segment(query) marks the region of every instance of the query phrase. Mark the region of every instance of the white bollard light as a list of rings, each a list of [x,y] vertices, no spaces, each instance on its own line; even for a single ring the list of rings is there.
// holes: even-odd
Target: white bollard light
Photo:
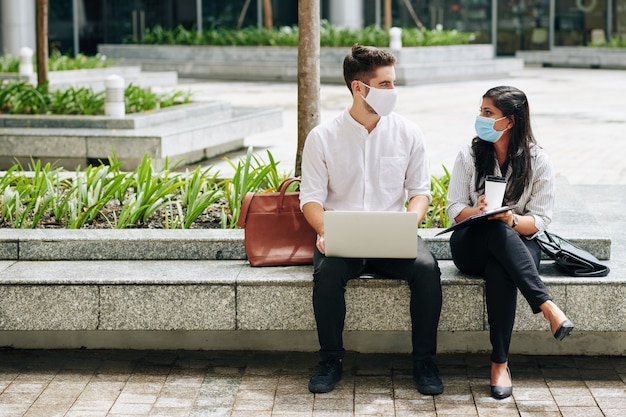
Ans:
[[[20,60],[19,69],[19,74],[20,78],[24,77],[25,78],[30,78],[34,72],[32,59],[33,55],[33,50],[28,47],[24,47],[20,49],[19,62]]]
[[[117,75],[108,76],[105,81],[106,90],[105,95],[105,115],[110,117],[119,118],[125,117],[124,88],[124,79]]]
[[[402,29],[398,27],[393,27],[389,29],[390,41],[390,45],[389,45],[391,50],[401,50],[402,48],[402,38],[401,40]]]

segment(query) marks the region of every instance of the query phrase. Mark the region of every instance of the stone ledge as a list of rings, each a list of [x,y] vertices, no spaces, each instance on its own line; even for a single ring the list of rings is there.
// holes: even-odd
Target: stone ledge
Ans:
[[[122,118],[114,118],[105,116],[63,115],[0,115],[0,127],[11,128],[19,128],[68,129],[136,129],[160,125],[170,122],[175,122],[183,119],[209,116],[213,119],[219,120],[231,117],[233,110],[231,105],[226,102],[213,101],[209,102],[197,102],[168,107],[160,110],[129,114]]]
[[[244,230],[238,229],[222,230],[218,229],[158,230],[143,229],[121,230],[90,230],[40,229],[30,230],[4,229],[0,241],[0,260],[177,260],[246,260],[244,245]],[[585,249],[601,260],[610,260],[611,248],[611,239],[599,237],[590,229],[573,224],[567,226],[566,232],[557,228],[559,234]],[[450,259],[449,235],[435,236],[442,229],[420,229],[419,233],[438,259]]]

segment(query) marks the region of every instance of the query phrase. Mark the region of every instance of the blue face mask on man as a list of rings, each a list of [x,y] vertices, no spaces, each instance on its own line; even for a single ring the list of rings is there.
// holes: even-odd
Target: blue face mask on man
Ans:
[[[501,131],[498,131],[494,129],[495,122],[506,118],[506,116],[498,119],[494,119],[478,115],[476,116],[475,127],[476,132],[479,138],[484,141],[493,143],[497,142],[508,128]]]

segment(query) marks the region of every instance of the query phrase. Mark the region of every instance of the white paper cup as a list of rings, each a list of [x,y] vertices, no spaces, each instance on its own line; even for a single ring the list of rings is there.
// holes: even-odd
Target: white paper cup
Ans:
[[[504,177],[492,176],[487,176],[485,180],[485,198],[487,205],[485,209],[486,211],[490,211],[502,207],[506,186],[506,180]]]

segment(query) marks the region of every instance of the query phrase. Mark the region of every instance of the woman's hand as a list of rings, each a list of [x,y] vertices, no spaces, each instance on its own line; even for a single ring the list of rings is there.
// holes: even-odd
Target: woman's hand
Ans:
[[[478,197],[479,198],[477,206],[473,207],[468,206],[463,209],[455,219],[454,219],[457,224],[463,221],[472,216],[484,213],[486,205],[484,195]]]
[[[483,194],[478,197],[478,203],[476,207],[479,209],[479,212],[485,212],[487,204],[485,199],[485,195]]]
[[[510,210],[507,211],[502,213],[499,213],[488,217],[489,220],[499,220],[503,222],[512,227],[515,225],[514,217],[514,213]]]

